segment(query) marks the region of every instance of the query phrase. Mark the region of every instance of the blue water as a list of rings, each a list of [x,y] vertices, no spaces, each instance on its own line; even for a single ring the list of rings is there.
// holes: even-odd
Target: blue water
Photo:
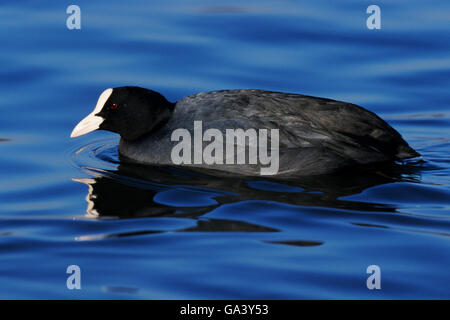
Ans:
[[[66,23],[68,2],[44,1],[0,2],[0,298],[124,299],[213,299],[217,298],[284,299],[361,299],[450,298],[450,134],[450,2],[443,0],[376,1],[381,8],[382,30],[366,29],[366,9],[373,1],[226,1],[130,1],[119,3],[76,0],[82,11],[81,30],[67,30]],[[376,112],[398,130],[424,158],[365,171],[289,182],[267,179],[218,178],[174,168],[145,167],[122,162],[117,153],[118,135],[99,131],[74,140],[68,137],[75,124],[91,111],[104,88],[137,84],[163,93],[171,101],[202,91],[232,88],[253,88],[300,93],[353,102]],[[81,290],[66,289],[66,267],[77,264],[81,269]],[[368,265],[378,265],[381,270],[381,290],[369,290],[366,285]]]

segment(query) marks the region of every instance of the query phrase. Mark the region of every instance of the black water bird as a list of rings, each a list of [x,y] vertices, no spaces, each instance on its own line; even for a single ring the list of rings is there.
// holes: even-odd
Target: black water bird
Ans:
[[[217,129],[224,134],[227,129],[278,129],[279,137],[279,166],[276,176],[300,176],[332,173],[348,167],[400,160],[420,156],[418,152],[411,148],[397,131],[375,114],[359,106],[349,103],[304,95],[251,89],[214,91],[195,94],[184,98],[175,103],[170,102],[158,92],[138,87],[128,86],[105,90],[100,96],[94,110],[74,128],[71,137],[77,137],[98,129],[111,131],[120,134],[119,152],[123,156],[136,162],[154,165],[173,165],[172,151],[176,142],[172,141],[172,134],[176,129],[185,128],[194,136],[193,121],[202,121],[202,130]],[[253,176],[260,175],[262,164],[246,163],[240,164],[194,163],[187,166],[195,168],[207,168],[223,173]],[[202,141],[203,147],[211,142]],[[224,162],[226,157],[224,148]]]

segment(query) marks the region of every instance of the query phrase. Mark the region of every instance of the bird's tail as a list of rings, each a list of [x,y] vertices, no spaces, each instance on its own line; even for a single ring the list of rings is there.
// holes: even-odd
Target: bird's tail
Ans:
[[[421,156],[421,154],[416,151],[412,148],[405,142],[405,144],[400,145],[400,146],[397,150],[396,158],[399,159],[405,159],[417,157]]]

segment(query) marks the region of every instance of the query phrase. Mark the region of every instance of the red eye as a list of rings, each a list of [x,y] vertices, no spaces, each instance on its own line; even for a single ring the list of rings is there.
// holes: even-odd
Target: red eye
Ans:
[[[118,105],[116,104],[112,104],[110,107],[110,109],[114,110],[118,108]]]

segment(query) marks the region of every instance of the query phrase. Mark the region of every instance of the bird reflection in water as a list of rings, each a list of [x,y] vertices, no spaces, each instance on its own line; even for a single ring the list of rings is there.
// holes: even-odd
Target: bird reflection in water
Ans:
[[[395,212],[396,208],[392,205],[359,201],[350,201],[339,198],[360,193],[368,188],[388,183],[404,181],[417,182],[420,178],[418,163],[398,164],[354,170],[331,175],[301,177],[285,180],[223,176],[217,176],[215,172],[186,170],[175,167],[154,166],[142,165],[121,161],[116,170],[104,170],[92,168],[82,168],[94,178],[73,179],[89,186],[89,191],[86,199],[88,203],[87,217],[106,218],[173,217],[196,219],[196,226],[177,231],[181,231],[276,232],[280,230],[269,227],[236,220],[201,218],[207,213],[225,204],[250,200],[268,201],[300,206],[334,208],[359,211],[374,211]],[[307,241],[302,245],[308,245]]]

